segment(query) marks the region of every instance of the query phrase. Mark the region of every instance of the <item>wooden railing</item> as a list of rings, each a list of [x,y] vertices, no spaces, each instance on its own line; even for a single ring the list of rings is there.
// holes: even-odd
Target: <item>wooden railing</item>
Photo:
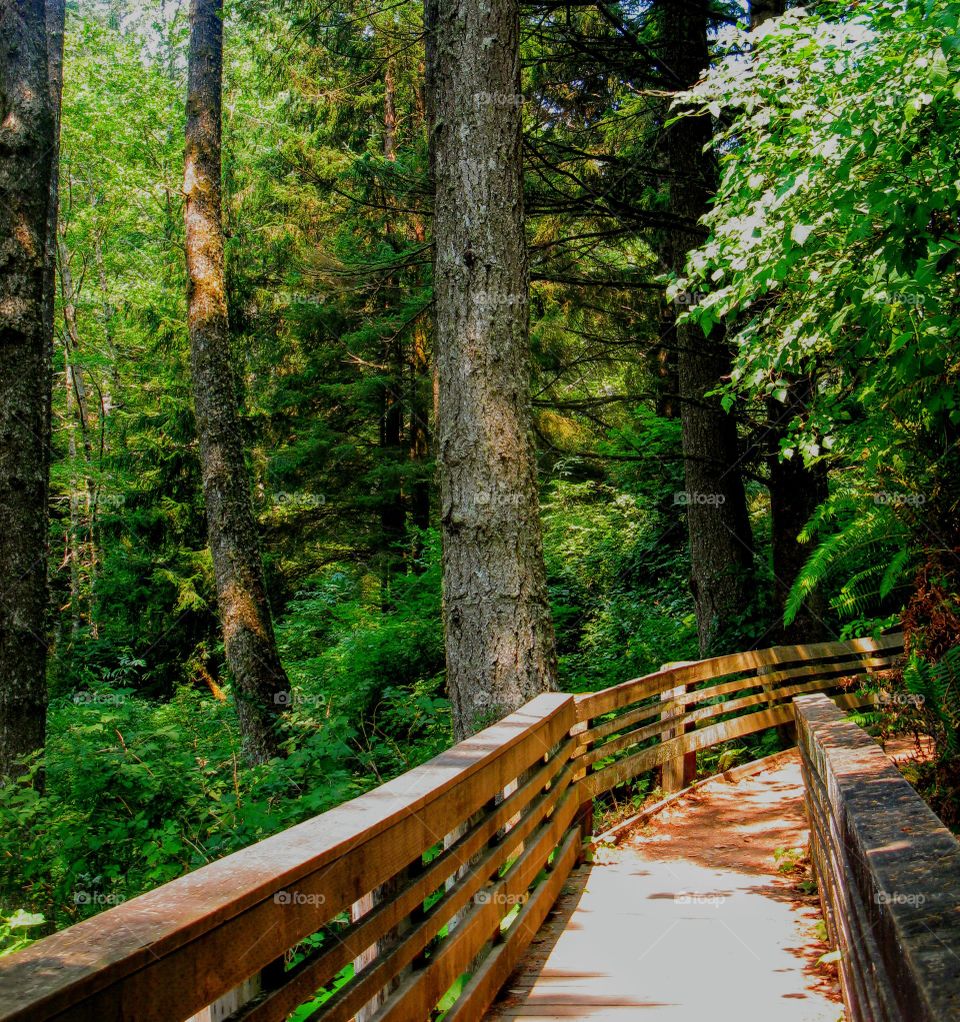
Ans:
[[[820,695],[798,698],[796,714],[810,832],[811,854],[830,940],[840,952],[839,964],[847,1018],[852,1022],[943,1022],[960,1019],[960,989],[957,982],[960,941],[960,845],[872,738],[845,717],[830,700]]]
[[[590,771],[584,781],[584,794],[593,798],[630,779],[690,753],[793,721],[792,697],[807,692],[835,692],[837,704],[848,708],[863,705],[873,698],[854,684],[865,674],[889,669],[903,650],[903,635],[898,633],[878,640],[865,639],[800,646],[783,646],[722,656],[664,669],[652,675],[598,692],[576,696],[582,750],[577,762]]]
[[[381,1022],[420,1022],[436,1016],[442,1003],[447,1021],[470,1022],[481,1017],[537,931],[582,852],[595,796],[656,767],[707,747],[793,720],[790,699],[800,692],[842,690],[846,681],[890,666],[902,648],[902,636],[756,651],[673,667],[598,693],[576,696],[549,693],[465,742],[357,799],[45,939],[0,962],[0,1022],[135,1020],[139,1022],[180,1022],[214,1005],[203,1017],[242,1022],[281,1020],[303,1004],[316,1005],[303,1017],[324,1022],[345,1022],[360,1013]],[[867,698],[849,689],[837,698],[842,705],[857,705]]]

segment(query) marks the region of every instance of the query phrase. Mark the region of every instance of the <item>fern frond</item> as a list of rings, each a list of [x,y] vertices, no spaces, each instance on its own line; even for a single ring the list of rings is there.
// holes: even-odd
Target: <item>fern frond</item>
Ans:
[[[831,580],[844,580],[830,604],[843,616],[861,615],[884,599],[895,587],[913,556],[906,528],[889,505],[856,505],[852,494],[844,493],[820,506],[805,531],[811,535],[834,523],[836,531],[824,537],[813,551],[795,581],[787,598],[784,616],[785,625],[791,623],[810,594],[825,587]]]
[[[879,589],[879,597],[884,600],[897,586],[906,574],[906,570],[913,560],[913,552],[910,548],[906,547],[896,553],[885,571]]]

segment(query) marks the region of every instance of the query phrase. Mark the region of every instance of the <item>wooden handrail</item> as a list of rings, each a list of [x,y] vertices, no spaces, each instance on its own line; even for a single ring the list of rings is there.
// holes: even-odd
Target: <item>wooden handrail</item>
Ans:
[[[575,721],[572,697],[550,693],[534,699],[521,710],[425,764],[352,801],[34,944],[18,956],[0,960],[0,1019],[37,1022],[47,1019],[135,1019],[139,1022],[168,1022],[189,1017],[271,963],[306,937],[318,931],[363,896],[420,859],[466,821],[496,811],[488,805],[531,768],[543,764],[552,749],[566,749],[567,763],[574,747],[565,740]],[[391,927],[392,917],[381,908],[382,926],[370,927],[346,956],[345,965]],[[557,811],[556,807],[537,802],[528,788],[511,806],[511,814]],[[447,876],[440,876],[418,903],[471,861],[455,849],[446,858]],[[551,758],[552,772],[544,785],[560,778],[566,765],[561,754]],[[497,832],[485,833],[483,818],[472,827],[490,840]],[[315,990],[327,980],[318,975]],[[553,841],[542,858],[555,850]],[[489,878],[480,875],[477,888]]]
[[[365,795],[43,940],[0,962],[0,1022],[135,1019],[139,1022],[181,1022],[262,973],[259,993],[230,1014],[230,1022],[281,1020],[324,989],[330,993],[308,1018],[345,1022],[377,998],[376,1022],[425,1020],[458,977],[472,973],[448,1016],[464,1020],[479,1018],[535,933],[581,853],[592,797],[678,756],[792,720],[791,698],[799,692],[836,691],[847,677],[889,668],[903,647],[902,635],[883,639],[772,648],[672,667],[595,694],[543,694],[501,722]],[[328,938],[291,968],[283,961],[300,942],[322,931]],[[374,945],[378,953],[351,974],[353,963]],[[847,693],[837,701],[854,706],[863,698]]]
[[[727,655],[665,669],[599,692],[575,696],[581,746],[578,762],[588,771],[581,782],[587,795],[593,798],[639,775],[684,755],[793,721],[792,697],[797,694],[817,692],[835,693],[838,706],[855,707],[873,700],[871,695],[854,690],[853,681],[892,668],[903,651],[903,634],[898,632],[877,639],[863,638],[842,642],[778,647]]]

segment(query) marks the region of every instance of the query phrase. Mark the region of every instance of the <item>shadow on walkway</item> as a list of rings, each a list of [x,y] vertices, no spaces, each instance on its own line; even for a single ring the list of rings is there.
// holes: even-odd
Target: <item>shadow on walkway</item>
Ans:
[[[647,1019],[668,1022],[702,1022],[705,1018],[742,1022],[836,1022],[843,1010],[835,980],[816,960],[828,949],[811,931],[820,914],[815,895],[803,895],[793,879],[778,872],[774,851],[803,847],[807,840],[799,765],[794,758],[763,774],[734,783],[719,779],[697,790],[653,820],[651,827],[630,836],[620,848],[599,849],[594,863],[573,873],[566,891],[487,1018],[541,1020],[580,1018],[597,1022]]]

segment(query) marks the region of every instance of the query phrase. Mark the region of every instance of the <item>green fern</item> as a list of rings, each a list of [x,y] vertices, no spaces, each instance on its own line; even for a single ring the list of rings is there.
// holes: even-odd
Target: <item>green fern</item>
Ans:
[[[960,662],[960,645],[948,651],[937,664],[932,664],[915,653],[911,654],[903,673],[904,684],[908,692],[915,697],[937,744],[949,757],[960,753]]]
[[[881,599],[885,599],[897,586],[905,574],[913,558],[913,551],[906,546],[896,554],[885,570],[880,584],[879,595]]]
[[[840,488],[819,507],[799,536],[801,542],[811,542],[821,537],[791,588],[785,607],[784,622],[789,625],[812,593],[824,590],[833,591],[828,603],[842,619],[867,616],[878,611],[884,600],[907,580],[915,562],[915,554],[906,524],[899,520],[892,505],[864,503],[862,495],[849,488]]]

